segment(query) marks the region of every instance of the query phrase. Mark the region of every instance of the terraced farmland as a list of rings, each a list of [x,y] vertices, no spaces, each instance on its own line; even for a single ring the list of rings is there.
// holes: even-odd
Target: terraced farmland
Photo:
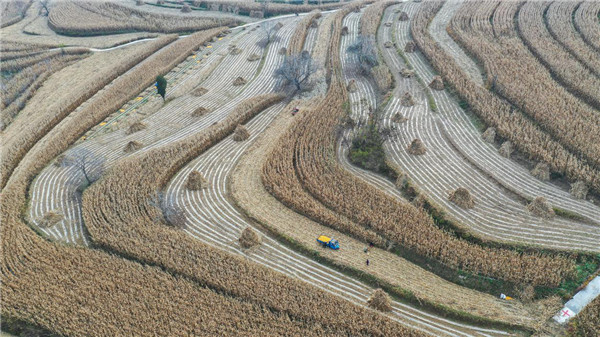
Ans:
[[[465,336],[586,336],[596,331],[598,299],[588,298],[586,308],[568,307],[574,294],[594,294],[587,285],[600,272],[600,172],[597,159],[598,101],[598,5],[587,1],[321,1],[262,3],[250,1],[6,1],[1,6],[0,68],[2,72],[1,141],[2,332],[18,335],[104,336],[108,335]],[[338,240],[339,250],[318,244],[320,235]],[[576,318],[556,320],[565,311]]]

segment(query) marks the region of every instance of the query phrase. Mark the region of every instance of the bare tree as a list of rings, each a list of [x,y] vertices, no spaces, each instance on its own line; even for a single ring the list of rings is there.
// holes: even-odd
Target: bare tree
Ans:
[[[45,14],[42,15],[48,16],[49,14],[49,0],[40,0],[41,5],[44,10],[45,10]]]
[[[85,180],[86,185],[89,185],[96,181],[100,178],[104,171],[105,158],[103,156],[96,154],[89,150],[82,148],[76,148],[67,155],[61,164],[66,167],[73,167],[82,175]]]
[[[283,25],[279,22],[275,23],[274,21],[266,21],[262,23],[261,23],[260,27],[264,34],[264,39],[260,41],[261,44],[263,48],[267,46],[272,42],[276,41],[276,35]]]
[[[275,75],[285,80],[289,83],[293,84],[296,90],[301,90],[312,74],[316,72],[319,68],[318,64],[314,61],[309,53],[304,53],[286,56],[282,65],[275,71]]]
[[[374,35],[359,35],[355,43],[349,46],[347,49],[348,52],[356,55],[358,59],[358,63],[356,65],[363,74],[368,74],[372,68],[378,65],[377,53],[377,49]]]
[[[163,219],[154,219],[154,221],[166,221],[166,224],[177,229],[185,229],[187,226],[187,218],[185,213],[183,209],[177,205],[171,203],[166,199],[164,195],[161,191],[158,191],[153,194],[148,202],[152,206],[157,208],[162,212]]]

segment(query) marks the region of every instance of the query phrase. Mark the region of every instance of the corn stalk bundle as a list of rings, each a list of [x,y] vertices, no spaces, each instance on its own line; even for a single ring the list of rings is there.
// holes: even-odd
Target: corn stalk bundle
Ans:
[[[498,135],[511,141],[519,151],[528,155],[530,159],[548,163],[552,171],[563,173],[572,181],[582,180],[595,191],[600,191],[600,173],[584,159],[572,152],[555,140],[527,117],[520,111],[488,90],[477,85],[470,78],[446,51],[435,43],[427,30],[428,24],[441,7],[442,2],[434,1],[423,4],[411,24],[411,33],[418,47],[427,57],[435,68],[453,88],[459,96],[467,102],[471,108],[486,124],[495,128]],[[489,15],[475,16],[481,13],[470,7],[479,4],[474,2],[467,2],[453,19],[453,24],[447,28],[452,37],[456,37],[454,31],[460,25],[471,21],[478,27],[478,31],[488,34],[506,35],[510,34],[512,23],[503,20],[497,27],[493,28],[489,25]],[[507,11],[506,6],[500,5],[497,10]],[[484,3],[490,5],[492,11],[497,7],[491,2]],[[460,18],[464,13],[465,17]]]
[[[540,217],[548,219],[555,217],[555,212],[544,197],[536,197],[532,202],[527,205],[527,210],[533,214]]]
[[[152,13],[121,5],[115,2],[81,1],[60,1],[53,7],[48,18],[48,26],[58,33],[69,35],[98,35],[142,31],[167,33],[188,32],[214,28],[219,26],[234,25],[238,22],[232,18],[192,17]]]
[[[250,227],[246,227],[242,232],[242,233],[239,239],[240,244],[243,248],[247,249],[256,246],[260,245],[262,241],[261,237],[251,228]]]
[[[307,111],[280,140],[278,146],[273,150],[263,168],[263,182],[267,190],[289,207],[313,219],[366,241],[370,241],[371,237],[357,236],[363,233],[375,233],[416,253],[436,260],[452,269],[463,269],[472,272],[519,283],[525,282],[537,285],[557,286],[566,277],[572,275],[574,263],[565,258],[538,254],[521,254],[512,250],[483,247],[454,237],[438,229],[425,211],[417,209],[408,203],[401,202],[351,174],[337,164],[335,148],[337,124],[345,114],[343,106],[348,99],[344,84],[337,75],[340,70],[338,49],[340,33],[333,33],[331,37],[330,69],[334,72],[328,93],[317,108]],[[303,189],[326,207],[351,220],[347,222],[329,222],[309,207],[316,203],[298,191]],[[341,19],[335,19],[333,32],[341,32]],[[375,244],[382,244],[379,239]]]
[[[463,7],[452,19],[448,29],[452,37],[483,64],[488,78],[488,84],[494,92],[506,98],[530,118],[534,120],[550,137],[558,142],[575,155],[587,161],[595,170],[600,164],[600,114],[554,80],[551,73],[532,54],[518,35],[518,28],[513,19],[519,12],[520,2],[503,2],[480,2],[467,2]],[[475,20],[471,20],[475,12],[480,16]],[[507,50],[512,57],[506,57]],[[480,26],[488,27],[480,30]],[[492,5],[497,4],[497,9]]]
[[[155,56],[143,61],[158,50],[176,39],[176,36],[166,36],[160,38],[148,45],[147,49],[130,58],[127,62],[121,63],[95,77],[85,86],[76,89],[81,92],[76,99],[67,102],[63,105],[47,112],[34,121],[28,121],[26,125],[13,132],[9,127],[6,131],[3,147],[3,159],[0,165],[2,176],[0,182],[0,188],[5,185],[11,173],[23,157],[42,137],[79,106],[89,99],[101,89],[142,61],[145,65],[142,71],[137,70],[131,74],[127,74],[124,79],[119,79],[120,88],[125,92],[131,93],[145,83],[150,84],[154,79],[150,79],[149,74],[156,73],[156,68],[146,73],[143,72],[154,66],[164,70],[164,62],[171,61],[164,58],[167,54],[172,57],[178,53],[183,45],[179,42],[160,52],[164,55],[161,59]],[[107,116],[126,102],[128,97],[124,97],[116,89],[111,89],[97,98],[99,109]],[[92,120],[97,121],[92,116],[91,110],[85,109],[89,115],[83,117],[88,123]],[[120,99],[116,101],[110,101],[115,97],[108,97],[109,93],[113,95],[119,95]],[[75,127],[82,132],[87,128]],[[135,82],[143,78],[145,82]],[[95,123],[99,123],[104,117]],[[82,122],[80,126],[86,125]]]

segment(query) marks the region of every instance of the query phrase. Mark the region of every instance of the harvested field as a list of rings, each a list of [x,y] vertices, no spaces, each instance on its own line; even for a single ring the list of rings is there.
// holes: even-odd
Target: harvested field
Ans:
[[[573,79],[595,73],[586,30],[596,6],[524,2],[518,6],[490,0],[484,5],[467,2],[417,1],[267,3],[227,0],[106,2],[52,2],[45,16],[45,2],[33,1],[10,26],[3,27],[0,54],[2,77],[2,192],[0,237],[2,241],[2,329],[13,333],[76,336],[139,335],[480,336],[543,334],[553,330],[547,320],[596,268],[600,225],[597,170],[586,154],[559,138],[529,110],[538,107],[519,101],[492,74],[495,64],[484,62],[456,36],[487,40],[491,47],[510,40],[530,56],[527,66],[548,72],[554,86],[593,110],[593,81]],[[318,64],[302,91],[292,91],[275,74],[289,55],[301,54]],[[347,49],[362,36],[372,37],[375,63],[360,67],[361,56]],[[555,60],[543,60],[549,49],[578,72],[554,74]],[[569,331],[589,332],[590,315],[585,310]],[[320,234],[339,240],[340,249],[327,248],[314,241]],[[60,36],[49,28],[57,22],[69,34],[105,34],[101,37]],[[197,34],[146,37],[148,33],[119,33],[150,30]],[[260,27],[265,21],[278,28],[269,39]],[[166,94],[154,85],[158,74],[167,80]],[[232,28],[249,13],[252,23]],[[101,50],[114,41],[126,43]],[[306,14],[280,14],[311,9]],[[467,26],[457,26],[471,15]],[[491,28],[493,33],[473,33]]]

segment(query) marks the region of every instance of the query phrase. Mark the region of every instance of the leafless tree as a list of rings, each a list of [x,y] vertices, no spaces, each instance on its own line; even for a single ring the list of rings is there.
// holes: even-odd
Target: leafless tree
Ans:
[[[45,13],[43,13],[43,15],[48,16],[49,14],[49,0],[40,0],[41,5],[42,7],[45,11]]]
[[[282,65],[275,71],[275,75],[285,80],[289,83],[293,84],[296,90],[300,90],[304,87],[311,75],[319,69],[319,65],[314,61],[309,53],[304,53],[286,56]]]
[[[267,46],[272,42],[276,41],[277,33],[281,28],[283,26],[280,22],[275,23],[274,21],[266,21],[262,23],[261,23],[260,27],[263,32],[265,37],[259,42],[263,48]]]
[[[74,167],[82,176],[85,180],[86,185],[89,185],[96,181],[100,178],[104,171],[105,158],[103,156],[96,154],[89,150],[82,148],[76,148],[67,155],[61,164],[66,167]]]
[[[185,212],[182,208],[177,205],[171,203],[167,200],[162,192],[158,191],[153,194],[148,202],[152,206],[157,208],[161,211],[163,218],[154,219],[154,221],[166,221],[166,224],[172,227],[179,229],[183,229],[187,228],[187,218]]]
[[[347,48],[347,51],[357,56],[358,60],[357,64],[358,70],[364,74],[368,74],[372,68],[378,65],[377,54],[377,49],[374,35],[359,35],[355,43],[354,43]]]

